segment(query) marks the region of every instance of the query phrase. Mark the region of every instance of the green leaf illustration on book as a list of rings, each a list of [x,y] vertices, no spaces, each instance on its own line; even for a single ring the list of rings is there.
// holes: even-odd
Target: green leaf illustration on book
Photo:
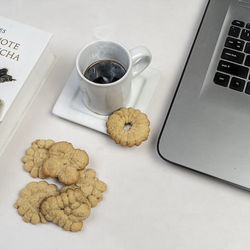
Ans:
[[[9,69],[3,68],[1,69],[0,70],[0,83],[2,83],[12,81],[16,81],[12,76],[7,74],[8,70]]]

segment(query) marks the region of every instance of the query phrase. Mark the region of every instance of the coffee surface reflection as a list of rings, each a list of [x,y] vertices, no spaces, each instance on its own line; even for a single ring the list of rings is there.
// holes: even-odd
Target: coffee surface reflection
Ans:
[[[96,83],[101,84],[107,84],[112,83],[119,80],[120,79],[125,75],[126,71],[124,67],[119,63],[115,61],[111,60],[102,60],[94,63],[89,66],[84,73],[84,76],[89,80]]]

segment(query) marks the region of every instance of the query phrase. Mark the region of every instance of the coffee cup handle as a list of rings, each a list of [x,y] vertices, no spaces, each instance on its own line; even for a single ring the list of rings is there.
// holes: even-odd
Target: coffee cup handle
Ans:
[[[135,77],[143,71],[148,67],[151,61],[152,57],[151,52],[146,48],[142,46],[139,46],[134,48],[129,51],[131,56],[132,62],[132,74],[133,78]]]

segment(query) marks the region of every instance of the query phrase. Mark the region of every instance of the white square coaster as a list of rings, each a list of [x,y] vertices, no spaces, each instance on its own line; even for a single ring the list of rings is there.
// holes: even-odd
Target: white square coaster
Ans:
[[[59,97],[52,111],[52,113],[60,117],[81,125],[85,126],[103,133],[107,134],[106,129],[106,123],[108,116],[99,115],[89,110],[84,104],[82,100],[82,94],[79,86],[77,72],[75,68],[74,68]],[[149,105],[150,101],[155,89],[159,82],[160,78],[160,71],[149,67],[132,81],[132,86],[131,95],[127,107],[132,107],[140,110],[145,113],[148,105]]]

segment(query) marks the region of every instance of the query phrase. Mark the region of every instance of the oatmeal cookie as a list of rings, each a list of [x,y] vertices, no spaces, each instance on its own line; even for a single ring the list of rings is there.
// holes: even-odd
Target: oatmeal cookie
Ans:
[[[50,147],[54,144],[54,140],[37,140],[33,142],[32,141],[32,146],[26,150],[26,154],[22,159],[23,164],[24,162],[24,169],[28,172],[30,172],[30,174],[33,178],[37,178],[38,177],[42,179],[46,178],[42,171],[42,166],[44,162],[48,157],[48,151]]]
[[[45,223],[47,222],[43,215],[40,211],[40,205],[43,200],[48,197],[53,195],[57,195],[58,193],[56,185],[52,184],[49,184],[45,181],[42,181],[38,182],[32,182],[26,185],[26,187],[21,190],[19,194],[19,197],[14,206],[18,211],[18,214],[23,217],[23,220],[28,223],[37,224],[41,222],[41,223]]]
[[[138,146],[144,141],[147,140],[150,130],[149,126],[150,124],[146,114],[142,113],[140,110],[131,108],[122,108],[110,115],[106,124],[107,128],[107,132],[111,137],[117,144],[121,144],[123,146],[127,146],[131,147],[135,145]],[[126,129],[127,125],[130,128]]]
[[[83,225],[83,220],[87,219],[90,214],[90,205],[88,201],[80,189],[71,190],[73,189],[68,189],[67,191],[55,196],[52,196],[43,201],[41,205],[41,212],[47,220],[52,222],[58,225],[67,231],[71,231],[76,232],[81,230]]]
[[[74,149],[71,143],[65,142],[56,142],[49,150],[49,158],[45,161],[43,165],[42,170],[45,175],[53,178],[57,177],[60,182],[67,185],[71,184],[76,183],[80,176],[79,171],[84,169],[88,165],[89,159],[87,153],[83,150],[78,149]]]
[[[80,172],[80,177],[76,183],[71,185],[66,185],[62,187],[61,192],[63,192],[69,189],[75,189],[80,188],[84,195],[89,201],[91,205],[91,207],[95,207],[101,200],[102,202],[103,197],[102,193],[106,191],[107,187],[107,185],[96,177],[96,171],[93,169],[88,168],[90,169],[85,169]]]

